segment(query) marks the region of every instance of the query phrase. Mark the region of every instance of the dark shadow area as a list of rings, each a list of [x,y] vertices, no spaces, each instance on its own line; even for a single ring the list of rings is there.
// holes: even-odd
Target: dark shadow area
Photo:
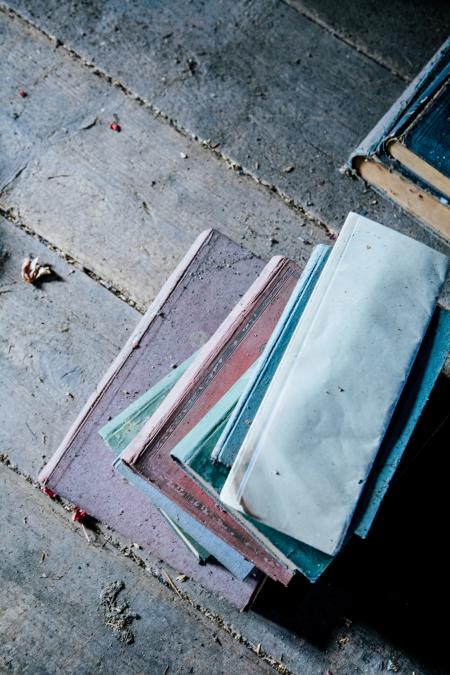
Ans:
[[[381,507],[368,538],[364,540],[354,537],[319,581],[313,585],[298,577],[287,589],[268,581],[253,607],[254,611],[283,626],[323,648],[328,645],[332,631],[345,625],[345,618],[376,631],[385,639],[412,657],[420,660],[425,667],[446,670],[448,666],[447,644],[448,636],[446,613],[449,599],[447,575],[446,534],[448,530],[448,498],[450,415],[450,380],[440,376],[413,436],[394,480]]]

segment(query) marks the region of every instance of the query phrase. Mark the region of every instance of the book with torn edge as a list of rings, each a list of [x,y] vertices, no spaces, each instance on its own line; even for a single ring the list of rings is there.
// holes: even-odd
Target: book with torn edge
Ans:
[[[437,297],[446,277],[449,262],[445,256],[407,237],[351,212],[345,223],[264,397],[221,492],[221,498],[224,503],[328,555],[335,555],[344,541],[365,484],[435,308]]]
[[[263,268],[264,262],[239,245],[214,230],[209,230],[199,236],[162,289],[84,407],[57,451],[40,475],[40,480],[57,493],[76,504],[132,541],[136,542],[208,589],[219,594],[240,609],[248,605],[259,583],[259,577],[251,575],[241,582],[226,569],[210,560],[204,565],[199,565],[194,557],[175,535],[166,520],[139,490],[121,479],[111,468],[111,450],[106,447],[98,432],[100,428],[161,379],[170,369],[172,363],[182,363],[211,336]],[[246,560],[236,552],[237,560]]]
[[[350,168],[365,180],[388,195],[405,209],[427,224],[448,241],[450,240],[450,135],[448,131],[448,121],[450,113],[450,37],[441,48],[353,153],[349,161]]]
[[[372,524],[439,374],[450,351],[450,312],[437,308],[426,334],[415,362],[383,441],[379,454],[365,486],[363,496],[348,533],[365,538]],[[172,455],[194,479],[217,498],[229,472],[229,468],[219,462],[211,463],[211,452],[225,428],[232,424],[232,418],[252,391],[251,382],[256,383],[263,368],[264,354],[257,365],[245,374],[198,424],[192,431],[188,433],[172,451]],[[332,562],[333,558],[300,543],[290,537],[247,517],[261,533],[268,537],[273,545],[286,555],[301,573],[311,581],[316,581]]]
[[[221,538],[268,576],[285,584],[289,582],[294,573],[231,515],[227,512],[172,460],[170,452],[186,433],[204,416],[260,355],[272,332],[290,296],[299,276],[297,264],[278,255],[270,261],[258,278],[204,347],[155,413],[115,463],[115,469],[149,495],[156,489],[213,534]],[[179,525],[198,541],[202,543],[187,521],[179,520]],[[211,547],[205,546],[212,554]]]

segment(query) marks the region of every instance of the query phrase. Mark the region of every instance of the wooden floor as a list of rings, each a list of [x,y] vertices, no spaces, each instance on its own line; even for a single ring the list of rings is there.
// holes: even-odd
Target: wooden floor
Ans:
[[[316,587],[299,581],[287,592],[267,583],[252,612],[240,614],[190,580],[178,582],[178,594],[169,585],[178,573],[106,530],[90,543],[65,509],[45,497],[35,485],[37,473],[54,451],[71,421],[186,248],[200,231],[212,225],[264,257],[283,252],[304,263],[315,243],[333,241],[349,209],[366,214],[449,254],[449,246],[394,205],[340,170],[349,154],[448,35],[450,23],[449,3],[391,1],[385,14],[368,1],[296,0],[150,1],[0,0],[0,499],[1,503],[0,672],[26,673],[266,673],[375,673],[379,672],[432,673],[445,671],[445,632],[435,616],[444,603],[445,563],[417,543],[439,535],[444,505],[435,481],[444,475],[445,402],[450,384],[442,378],[411,452],[426,447],[387,498],[373,535],[364,543],[356,542]],[[30,253],[51,264],[59,278],[36,289],[20,280],[21,260]],[[126,602],[134,643],[125,644],[126,628],[112,621],[101,592],[115,582],[125,583],[115,602]],[[121,126],[120,134],[109,129],[113,120]],[[424,476],[434,488],[423,491]],[[430,440],[429,428],[440,429]],[[448,289],[440,300],[448,305]]]

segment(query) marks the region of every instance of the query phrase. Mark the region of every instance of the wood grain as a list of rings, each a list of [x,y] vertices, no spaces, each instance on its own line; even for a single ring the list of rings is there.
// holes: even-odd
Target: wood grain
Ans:
[[[153,116],[147,109],[92,73],[59,49],[55,50],[47,38],[0,13],[1,42],[0,51],[0,91],[7,102],[0,117],[0,132],[8,149],[0,174],[0,204],[38,233],[67,252],[104,279],[125,290],[142,306],[147,306],[198,233],[212,226],[247,246],[265,258],[283,250],[300,262],[306,262],[313,244],[327,239],[326,232],[250,179],[236,175],[219,159]],[[123,130],[115,133],[108,126],[117,114]],[[17,93],[19,86],[27,90],[27,98],[21,99]]]
[[[2,392],[0,399],[0,447],[21,470],[34,477],[55,450],[78,411],[140,318],[139,313],[73,267],[35,239],[4,220],[0,218],[0,243],[2,255],[0,259],[0,388]],[[22,261],[30,252],[42,262],[50,264],[58,276],[51,278],[39,287],[24,283],[20,275]]]
[[[192,667],[194,673],[219,675],[231,668],[246,674],[274,672],[271,667],[214,625],[153,577],[114,550],[94,543],[88,544],[79,527],[71,523],[69,515],[11,471],[0,465],[0,508],[5,516],[0,527],[2,539],[0,606],[0,672],[69,673],[112,673],[165,672],[188,673]],[[105,622],[100,596],[103,589],[113,581],[123,582],[125,587],[118,597],[118,604],[128,601],[130,610],[139,616],[130,626],[134,636],[134,644],[127,645],[117,639]],[[218,631],[221,636],[217,642],[214,637]]]
[[[446,39],[450,30],[450,13],[448,3],[444,0],[431,0],[411,3],[407,0],[391,0],[388,8],[375,4],[369,0],[361,0],[356,3],[352,0],[343,0],[339,2],[332,0],[285,0],[293,7],[357,49],[407,80],[412,79]]]
[[[179,0],[164,4],[139,0],[125,7],[118,0],[91,2],[51,2],[11,0],[10,4],[45,31],[54,36],[126,89],[130,98],[135,95],[168,118],[185,136],[210,141],[219,153],[297,204],[304,210],[337,232],[351,209],[439,248],[441,242],[387,199],[379,197],[339,172],[352,150],[402,92],[404,81],[287,5],[267,0],[212,3],[206,13],[200,0],[189,3]],[[269,211],[263,209],[264,197],[259,194],[257,211],[248,184],[244,192],[248,198],[240,201],[236,180],[225,180],[222,173],[211,172],[210,153],[202,153],[202,171],[191,166],[189,179],[166,174],[167,136],[146,125],[152,144],[138,137],[135,148],[142,146],[148,168],[151,157],[160,169],[158,190],[164,190],[166,224],[163,245],[171,230],[185,231],[185,222],[195,223],[205,214],[209,220],[221,218],[217,225],[226,234],[245,230],[245,217],[253,211],[257,233],[264,236],[269,228],[261,230],[262,222],[274,222]],[[115,161],[123,168],[118,181],[131,184],[127,196],[129,218],[143,217],[137,205],[131,209],[130,200],[133,186],[154,177],[149,169],[144,175],[127,156],[122,139],[120,149],[103,164],[110,171]],[[287,229],[280,233],[280,253],[287,253],[292,245]],[[131,125],[128,106],[118,109],[123,124]],[[182,152],[193,160],[195,152],[188,144]],[[148,196],[153,215],[158,220],[151,192]],[[191,196],[197,203],[197,209],[188,211]],[[113,195],[108,191],[107,207]]]

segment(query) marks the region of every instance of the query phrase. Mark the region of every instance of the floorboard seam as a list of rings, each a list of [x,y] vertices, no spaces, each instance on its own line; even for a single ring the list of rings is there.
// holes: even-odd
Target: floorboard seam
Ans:
[[[132,546],[123,545],[120,541],[104,533],[100,527],[95,532],[104,542],[102,547],[109,545],[121,555],[129,559],[136,565],[141,568],[185,602],[196,612],[200,614],[217,627],[258,657],[262,661],[266,663],[281,675],[293,675],[292,671],[287,668],[280,660],[264,651],[260,644],[255,644],[235,628],[232,623],[227,622],[221,615],[198,602],[187,593],[176,586],[168,573],[166,577],[147,563],[144,559],[137,554]],[[13,472],[35,489],[41,491],[41,485],[29,475],[12,462],[6,453],[0,453],[0,463],[8,469]],[[73,503],[56,496],[52,499],[55,506],[69,513],[73,512]]]
[[[140,314],[144,314],[147,308],[139,305],[126,290],[118,287],[111,282],[103,278],[85,266],[72,256],[66,253],[56,245],[43,237],[23,222],[20,218],[16,218],[12,209],[5,210],[0,205],[0,216],[25,233],[37,240],[48,249],[55,253],[72,267],[85,274],[90,278],[101,285],[118,298],[133,308],[137,310]]]
[[[386,70],[391,74],[401,79],[407,83],[411,82],[412,78],[402,73],[394,68],[378,56],[355,43],[341,33],[332,28],[327,22],[323,21],[317,16],[296,4],[292,3],[288,0],[283,0],[284,4],[295,10],[305,18],[329,33],[334,37]]]
[[[58,38],[45,30],[15,10],[3,4],[0,0],[0,10],[12,19],[17,20],[29,28],[36,31],[44,36],[54,44],[56,48],[62,49],[72,58],[80,63],[92,73],[110,85],[120,90],[124,95],[133,100],[150,112],[154,118],[169,125],[183,137],[196,142],[206,151],[208,151],[220,161],[224,162],[227,167],[242,177],[248,178],[252,182],[260,185],[283,201],[286,205],[301,215],[305,219],[324,231],[331,240],[335,239],[337,234],[333,228],[309,211],[300,203],[270,182],[256,175],[249,169],[240,165],[224,153],[209,139],[203,139],[187,130],[169,115],[160,110],[149,101],[131,90],[121,82],[115,79],[95,64],[82,56]]]

